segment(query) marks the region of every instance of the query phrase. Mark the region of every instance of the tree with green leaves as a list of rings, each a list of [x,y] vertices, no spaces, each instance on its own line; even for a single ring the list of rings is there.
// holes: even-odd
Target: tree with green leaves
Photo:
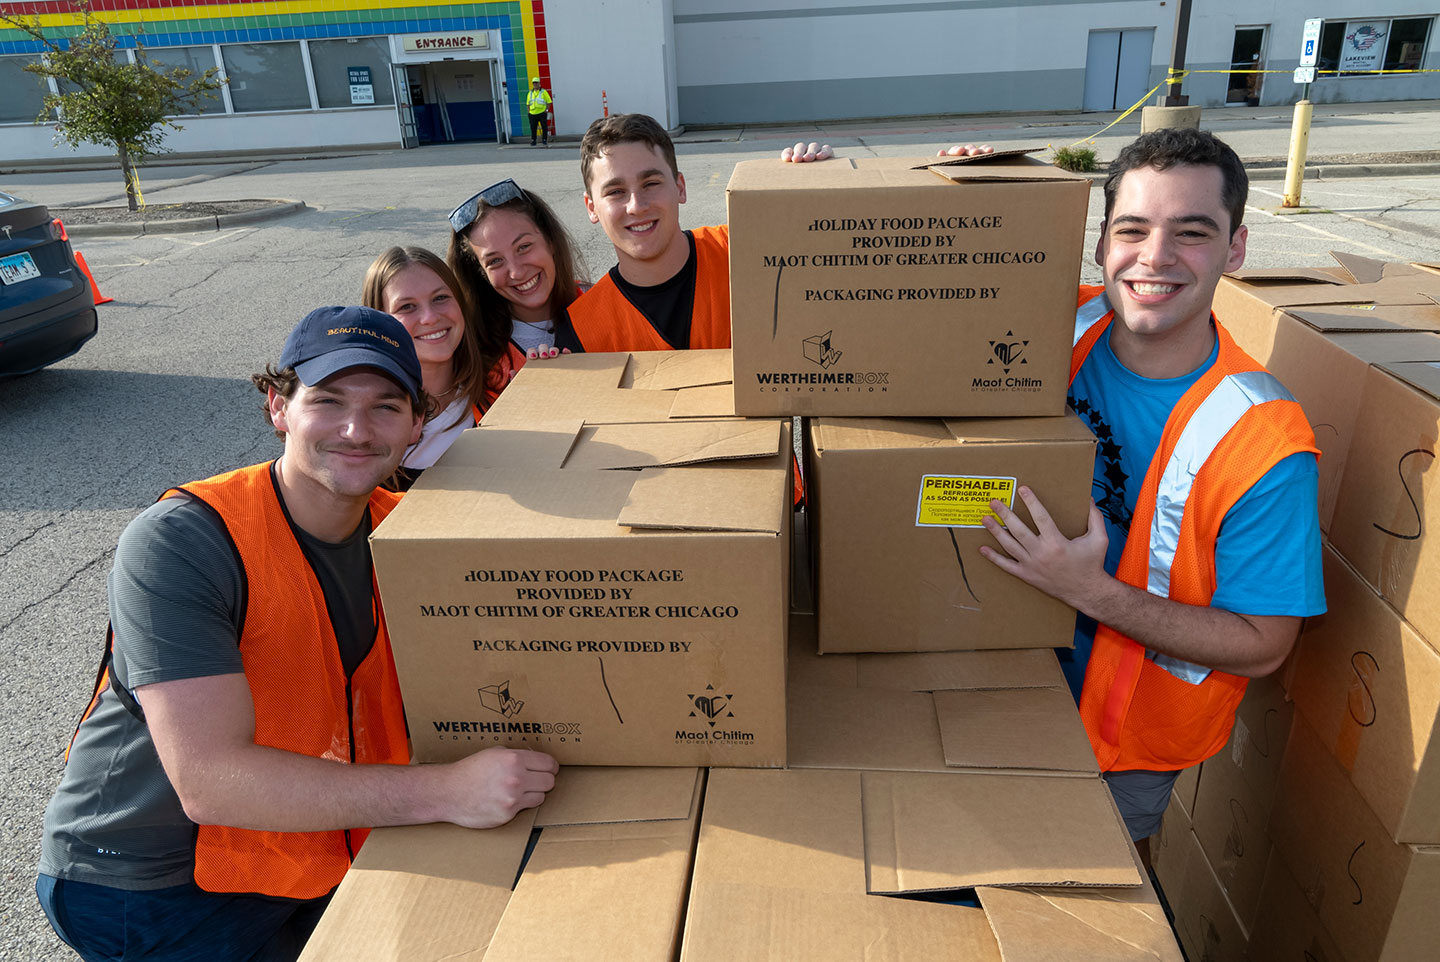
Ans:
[[[60,94],[47,94],[36,124],[55,122],[57,136],[75,148],[85,141],[113,147],[124,178],[129,210],[138,210],[138,180],[136,168],[147,156],[163,152],[167,129],[183,129],[171,119],[172,115],[195,112],[203,98],[210,98],[222,86],[213,67],[199,75],[184,67],[169,67],[148,58],[138,39],[134,64],[116,58],[116,41],[107,24],[95,17],[87,0],[72,0],[72,6],[84,17],[81,31],[66,39],[52,39],[44,34],[38,17],[17,17],[0,13],[0,20],[25,32],[44,46],[44,54],[39,63],[25,65],[26,71],[57,80]]]

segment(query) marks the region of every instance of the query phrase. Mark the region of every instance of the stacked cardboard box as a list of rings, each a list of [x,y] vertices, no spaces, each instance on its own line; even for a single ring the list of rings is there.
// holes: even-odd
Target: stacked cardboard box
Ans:
[[[1005,155],[944,161],[892,159],[839,160],[809,169],[762,160],[738,164],[729,184],[735,411],[752,415],[807,415],[805,475],[821,650],[825,652],[954,650],[1068,645],[1075,611],[988,564],[976,549],[992,540],[980,524],[996,498],[1031,522],[1015,488],[1030,485],[1068,536],[1078,536],[1086,527],[1095,441],[1086,426],[1064,408],[1089,181],[1013,152]]]
[[[1173,799],[1165,833],[1193,839],[1244,933],[1252,962],[1294,958],[1362,962],[1434,958],[1440,923],[1432,908],[1440,897],[1440,704],[1440,606],[1432,589],[1436,550],[1424,520],[1432,515],[1432,468],[1440,425],[1440,335],[1440,267],[1422,264],[1388,264],[1337,254],[1338,269],[1244,272],[1223,279],[1215,310],[1243,347],[1267,365],[1297,396],[1312,422],[1320,449],[1320,512],[1328,536],[1324,564],[1328,612],[1306,622],[1295,652],[1276,680],[1251,686],[1228,749],[1201,765],[1193,807]],[[1198,951],[1180,920],[1214,913],[1181,878],[1194,870],[1171,840],[1156,864],[1187,952]]]

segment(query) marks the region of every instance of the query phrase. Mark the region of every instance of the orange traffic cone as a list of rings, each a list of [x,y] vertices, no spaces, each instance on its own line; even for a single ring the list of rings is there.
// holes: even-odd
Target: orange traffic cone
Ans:
[[[92,291],[93,303],[96,305],[111,302],[115,299],[102,295],[82,253],[77,248],[74,253],[77,264],[89,281]]]

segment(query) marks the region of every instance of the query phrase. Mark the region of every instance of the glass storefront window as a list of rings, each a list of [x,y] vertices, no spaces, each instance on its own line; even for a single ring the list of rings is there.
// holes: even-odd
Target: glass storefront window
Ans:
[[[298,41],[289,42],[223,45],[221,49],[225,72],[228,76],[232,106],[236,112],[305,109],[311,108],[302,55]]]
[[[365,38],[309,41],[309,51],[319,105],[322,109],[366,105],[394,105],[388,41],[383,37]],[[352,93],[349,73],[357,68],[369,71],[370,90],[357,89]],[[356,76],[363,78],[363,71]]]
[[[144,57],[153,63],[158,62],[162,70],[180,67],[191,71],[192,79],[198,79],[205,71],[217,67],[212,46],[193,46],[145,48]],[[225,110],[220,91],[216,90],[211,96],[201,96],[189,113],[196,114],[223,114]]]
[[[6,91],[5,95],[0,97],[0,123],[32,123],[43,109],[43,100],[49,89],[46,79],[25,71],[23,66],[39,62],[39,56],[0,56],[0,90]]]
[[[1421,18],[1336,21],[1325,22],[1322,32],[1318,66],[1322,76],[1378,76],[1381,71],[1418,69],[1424,59],[1432,17]]]

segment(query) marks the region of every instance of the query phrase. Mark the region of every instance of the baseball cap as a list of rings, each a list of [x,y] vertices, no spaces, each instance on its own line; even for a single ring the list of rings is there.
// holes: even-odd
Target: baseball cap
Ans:
[[[296,326],[287,339],[279,360],[280,369],[293,368],[303,384],[313,386],[342,371],[358,367],[373,367],[390,376],[404,388],[418,406],[421,398],[422,373],[412,338],[400,322],[380,311],[360,306],[328,306],[314,309]]]

